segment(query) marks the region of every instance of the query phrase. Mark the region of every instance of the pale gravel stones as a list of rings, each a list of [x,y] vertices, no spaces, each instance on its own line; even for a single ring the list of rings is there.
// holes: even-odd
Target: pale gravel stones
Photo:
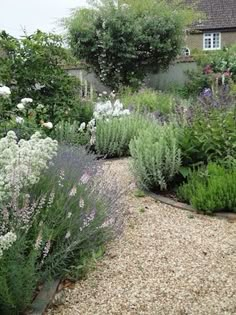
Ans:
[[[95,271],[89,274],[87,279],[77,283],[74,290],[65,290],[65,304],[48,311],[48,315],[143,315],[231,315],[236,314],[236,223],[230,223],[225,220],[194,214],[156,202],[151,197],[139,198],[133,196],[134,186],[133,179],[130,174],[127,159],[106,162],[113,167],[108,172],[114,172],[117,176],[121,185],[127,189],[126,200],[128,207],[125,232],[121,238],[111,243],[104,258],[99,262]]]

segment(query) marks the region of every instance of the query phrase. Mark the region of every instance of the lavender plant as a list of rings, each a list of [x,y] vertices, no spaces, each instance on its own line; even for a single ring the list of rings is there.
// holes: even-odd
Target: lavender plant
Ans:
[[[104,164],[92,155],[88,155],[85,149],[68,146],[61,146],[49,167],[44,169],[38,181],[34,181],[33,185],[24,187],[16,198],[14,197],[5,204],[1,212],[2,235],[14,230],[17,239],[3,254],[0,260],[0,314],[21,313],[30,305],[38,284],[52,277],[59,277],[69,276],[75,278],[82,276],[87,266],[87,261],[95,253],[100,252],[106,242],[113,237],[117,236],[121,232],[123,223],[123,208],[120,201],[122,192],[104,174]]]
[[[119,212],[120,193],[116,186],[107,182],[102,174],[103,172],[101,162],[97,161],[95,156],[86,154],[86,149],[62,146],[53,164],[41,178],[40,182],[35,185],[32,190],[33,192],[32,198],[37,200],[40,195],[45,202],[32,227],[36,239],[41,238],[41,249],[46,252],[44,259],[44,264],[43,268],[45,277],[49,275],[57,276],[61,276],[80,266],[83,258],[84,253],[88,254],[102,246],[111,236],[117,234],[120,230],[122,221],[121,220],[122,216]],[[38,229],[39,225],[44,228]]]

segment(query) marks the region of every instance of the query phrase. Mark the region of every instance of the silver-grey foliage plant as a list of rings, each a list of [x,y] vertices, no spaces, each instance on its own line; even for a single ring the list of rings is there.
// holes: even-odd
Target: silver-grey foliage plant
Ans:
[[[130,151],[133,158],[132,167],[138,183],[142,188],[149,190],[165,190],[178,173],[181,166],[181,152],[178,145],[178,131],[173,124],[158,125],[153,123],[148,129],[143,131],[140,135],[131,141],[130,146]]]

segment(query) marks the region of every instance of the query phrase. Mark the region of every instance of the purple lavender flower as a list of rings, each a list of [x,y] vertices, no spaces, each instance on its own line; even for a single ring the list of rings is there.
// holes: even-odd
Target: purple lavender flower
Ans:
[[[209,88],[204,88],[201,94],[203,97],[212,97],[212,90]]]

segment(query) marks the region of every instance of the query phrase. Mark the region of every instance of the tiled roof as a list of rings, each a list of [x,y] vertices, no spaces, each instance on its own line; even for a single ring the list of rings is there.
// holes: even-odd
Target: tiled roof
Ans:
[[[203,17],[203,19],[194,24],[194,28],[198,30],[211,29],[236,28],[236,0],[186,0],[188,4],[195,7],[199,10],[203,11],[207,17]]]

